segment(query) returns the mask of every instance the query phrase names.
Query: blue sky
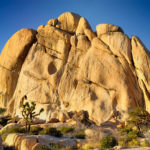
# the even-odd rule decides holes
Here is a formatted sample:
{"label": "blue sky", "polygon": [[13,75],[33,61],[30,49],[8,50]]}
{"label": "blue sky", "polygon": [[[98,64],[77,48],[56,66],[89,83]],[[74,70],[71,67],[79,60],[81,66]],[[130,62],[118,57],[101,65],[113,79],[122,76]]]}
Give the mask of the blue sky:
{"label": "blue sky", "polygon": [[37,29],[39,25],[43,24],[47,24],[47,21],[52,18],[57,18],[61,14],[68,11],[72,12],[77,13],[84,17],[88,20],[94,31],[96,30],[96,24],[109,23],[121,26],[125,33],[130,37],[133,35],[137,35],[143,42],[150,51],[150,0],[0,0],[0,52],[4,46],[7,41],[14,33],[23,28],[30,28]]}

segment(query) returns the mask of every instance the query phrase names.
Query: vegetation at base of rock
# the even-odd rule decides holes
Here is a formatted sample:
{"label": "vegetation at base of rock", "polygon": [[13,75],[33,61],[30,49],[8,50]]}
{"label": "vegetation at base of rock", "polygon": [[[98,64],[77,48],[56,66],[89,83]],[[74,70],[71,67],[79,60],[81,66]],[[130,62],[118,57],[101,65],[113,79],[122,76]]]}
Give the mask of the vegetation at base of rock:
{"label": "vegetation at base of rock", "polygon": [[150,115],[147,111],[142,108],[139,107],[134,110],[136,111],[129,112],[129,120],[127,121],[127,125],[120,131],[121,135],[119,139],[118,144],[121,146],[137,146],[141,145],[139,141],[139,138],[142,138],[145,131],[147,131],[149,127],[150,123]]}
{"label": "vegetation at base of rock", "polygon": [[49,127],[51,128],[44,128],[38,133],[42,135],[45,134],[51,135],[57,137],[61,137],[62,135],[61,131],[60,131],[53,127]]}
{"label": "vegetation at base of rock", "polygon": [[69,133],[74,131],[75,129],[72,127],[66,127],[64,126],[59,129],[63,135],[64,134]]}
{"label": "vegetation at base of rock", "polygon": [[0,114],[4,114],[2,113],[6,112],[6,108],[0,108]]}
{"label": "vegetation at base of rock", "polygon": [[1,135],[2,142],[4,142],[8,135],[9,134],[5,134]]}
{"label": "vegetation at base of rock", "polygon": [[144,128],[149,126],[150,124],[150,114],[144,109],[140,107],[138,107],[134,110],[136,111],[133,111],[129,112],[129,120],[127,122],[127,126],[131,127],[135,127],[133,126],[138,127],[136,128],[140,131],[144,129]]}
{"label": "vegetation at base of rock", "polygon": [[144,141],[140,143],[140,146],[145,147],[150,147],[150,142],[148,140],[144,140]]}
{"label": "vegetation at base of rock", "polygon": [[35,126],[36,127],[31,127],[30,130],[29,134],[32,135],[38,135],[41,130],[42,132],[43,128]]}
{"label": "vegetation at base of rock", "polygon": [[40,145],[40,150],[72,150],[72,148],[68,147],[61,147],[57,144],[53,143],[48,144],[50,145],[50,149],[45,145]]}
{"label": "vegetation at base of rock", "polygon": [[81,148],[84,150],[90,150],[95,148],[90,144],[86,144],[88,145],[85,145]]}
{"label": "vegetation at base of rock", "polygon": [[78,139],[85,139],[86,137],[86,136],[84,132],[85,131],[79,131],[75,137]]}
{"label": "vegetation at base of rock", "polygon": [[0,134],[4,134],[17,133],[25,133],[26,131],[24,127],[20,127],[14,126],[16,127],[11,127],[6,130],[5,130]]}
{"label": "vegetation at base of rock", "polygon": [[8,117],[5,117],[0,119],[0,124],[3,126],[7,125],[7,122],[12,118]]}
{"label": "vegetation at base of rock", "polygon": [[4,146],[4,150],[15,150],[15,147],[13,146]]}
{"label": "vegetation at base of rock", "polygon": [[103,149],[111,148],[117,145],[117,141],[115,137],[111,136],[108,136],[104,138],[100,141],[100,148]]}
{"label": "vegetation at base of rock", "polygon": [[45,145],[40,145],[40,150],[51,150]]}
{"label": "vegetation at base of rock", "polygon": [[137,139],[141,137],[142,137],[142,133],[138,130],[135,130],[131,128],[127,127],[126,127],[122,129],[121,130],[121,135],[119,140],[118,143],[120,146],[128,146],[132,144],[136,146],[136,144],[139,145],[139,143]]}
{"label": "vegetation at base of rock", "polygon": [[23,103],[22,110],[22,115],[26,123],[26,132],[30,133],[28,132],[30,132],[30,128],[34,118],[42,113],[44,110],[42,107],[39,112],[40,113],[35,113],[35,109],[36,105],[35,102],[31,102],[31,106],[27,101],[24,105]]}

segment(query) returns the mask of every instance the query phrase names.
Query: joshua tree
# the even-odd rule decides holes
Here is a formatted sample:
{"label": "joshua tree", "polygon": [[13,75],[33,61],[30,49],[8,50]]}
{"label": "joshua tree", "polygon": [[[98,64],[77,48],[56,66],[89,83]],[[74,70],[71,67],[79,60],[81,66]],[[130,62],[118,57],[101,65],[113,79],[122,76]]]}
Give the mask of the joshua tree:
{"label": "joshua tree", "polygon": [[36,106],[35,102],[31,102],[31,106],[27,101],[24,105],[23,103],[22,110],[22,115],[26,123],[25,127],[26,125],[26,132],[30,132],[30,128],[34,118],[42,113],[44,110],[42,107],[39,112],[40,113],[35,113],[35,106]]}

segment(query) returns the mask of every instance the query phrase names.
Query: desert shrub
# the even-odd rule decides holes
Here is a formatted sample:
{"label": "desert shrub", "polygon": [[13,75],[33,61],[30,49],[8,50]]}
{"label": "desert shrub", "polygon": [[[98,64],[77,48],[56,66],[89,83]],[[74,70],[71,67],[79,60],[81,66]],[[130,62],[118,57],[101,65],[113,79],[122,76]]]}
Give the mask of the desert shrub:
{"label": "desert shrub", "polygon": [[134,110],[136,111],[129,112],[129,120],[127,121],[127,125],[131,127],[136,126],[139,131],[143,131],[142,130],[143,127],[147,127],[150,123],[150,115],[147,111],[140,107],[138,107]]}
{"label": "desert shrub", "polygon": [[150,142],[148,140],[144,140],[144,141],[140,143],[140,146],[145,147],[149,147],[150,146]]}
{"label": "desert shrub", "polygon": [[61,131],[60,131],[53,127],[49,127],[51,128],[43,128],[40,132],[39,130],[39,134],[46,134],[58,137],[61,137],[62,135]]}
{"label": "desert shrub", "polygon": [[62,131],[60,132],[64,134],[69,133],[74,131],[74,128],[70,127],[66,127],[64,126],[62,127],[58,130]]}
{"label": "desert shrub", "polygon": [[85,135],[84,131],[79,131],[75,137],[78,139],[85,139],[86,135]]}
{"label": "desert shrub", "polygon": [[31,127],[29,134],[32,135],[38,135],[39,133],[43,128],[35,126],[36,127]]}
{"label": "desert shrub", "polygon": [[139,131],[135,130],[131,130],[133,131],[128,132],[127,136],[129,141],[135,139],[137,139],[140,135]]}
{"label": "desert shrub", "polygon": [[84,150],[91,150],[95,148],[90,144],[86,144],[88,145],[85,145],[81,148]]}
{"label": "desert shrub", "polygon": [[10,128],[9,128],[1,133],[2,134],[16,133],[25,133],[26,132],[25,128],[21,127],[12,127]]}
{"label": "desert shrub", "polygon": [[135,144],[139,145],[138,140],[137,142],[137,138],[141,137],[142,135],[142,134],[139,130],[135,130],[131,128],[127,127],[126,127],[122,129],[121,132],[121,136],[118,142],[119,145],[122,146],[127,146],[132,144],[137,145]]}
{"label": "desert shrub", "polygon": [[127,146],[128,144],[128,142],[126,138],[120,138],[118,141],[118,145],[121,146]]}
{"label": "desert shrub", "polygon": [[60,150],[60,149],[59,145],[54,143],[50,143],[49,146],[50,144],[50,149],[53,150]]}
{"label": "desert shrub", "polygon": [[4,126],[7,125],[8,120],[12,119],[9,117],[5,117],[0,119],[0,124]]}
{"label": "desert shrub", "polygon": [[0,108],[0,114],[4,114],[2,113],[6,112],[6,109],[4,108]]}
{"label": "desert shrub", "polygon": [[116,141],[115,137],[111,136],[110,136],[103,138],[100,142],[100,147],[103,149],[111,148],[117,145],[117,139]]}
{"label": "desert shrub", "polygon": [[40,150],[51,150],[45,145],[40,145]]}
{"label": "desert shrub", "polygon": [[138,140],[134,139],[132,139],[132,140],[128,142],[128,146],[140,146],[140,142]]}

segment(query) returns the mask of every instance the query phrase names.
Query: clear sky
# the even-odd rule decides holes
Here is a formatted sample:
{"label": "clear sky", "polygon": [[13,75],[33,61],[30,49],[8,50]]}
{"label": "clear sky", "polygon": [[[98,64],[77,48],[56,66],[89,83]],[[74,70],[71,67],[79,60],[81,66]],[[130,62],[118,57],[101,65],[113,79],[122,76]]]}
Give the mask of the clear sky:
{"label": "clear sky", "polygon": [[52,18],[57,18],[61,14],[68,11],[72,12],[77,13],[84,17],[88,20],[92,27],[95,32],[96,28],[96,24],[109,23],[121,26],[125,33],[131,38],[132,35],[136,35],[142,40],[146,47],[150,50],[150,0],[0,0],[0,52],[4,46],[7,41],[14,33],[23,28],[30,28],[37,29],[38,25],[47,24],[47,21]]}

